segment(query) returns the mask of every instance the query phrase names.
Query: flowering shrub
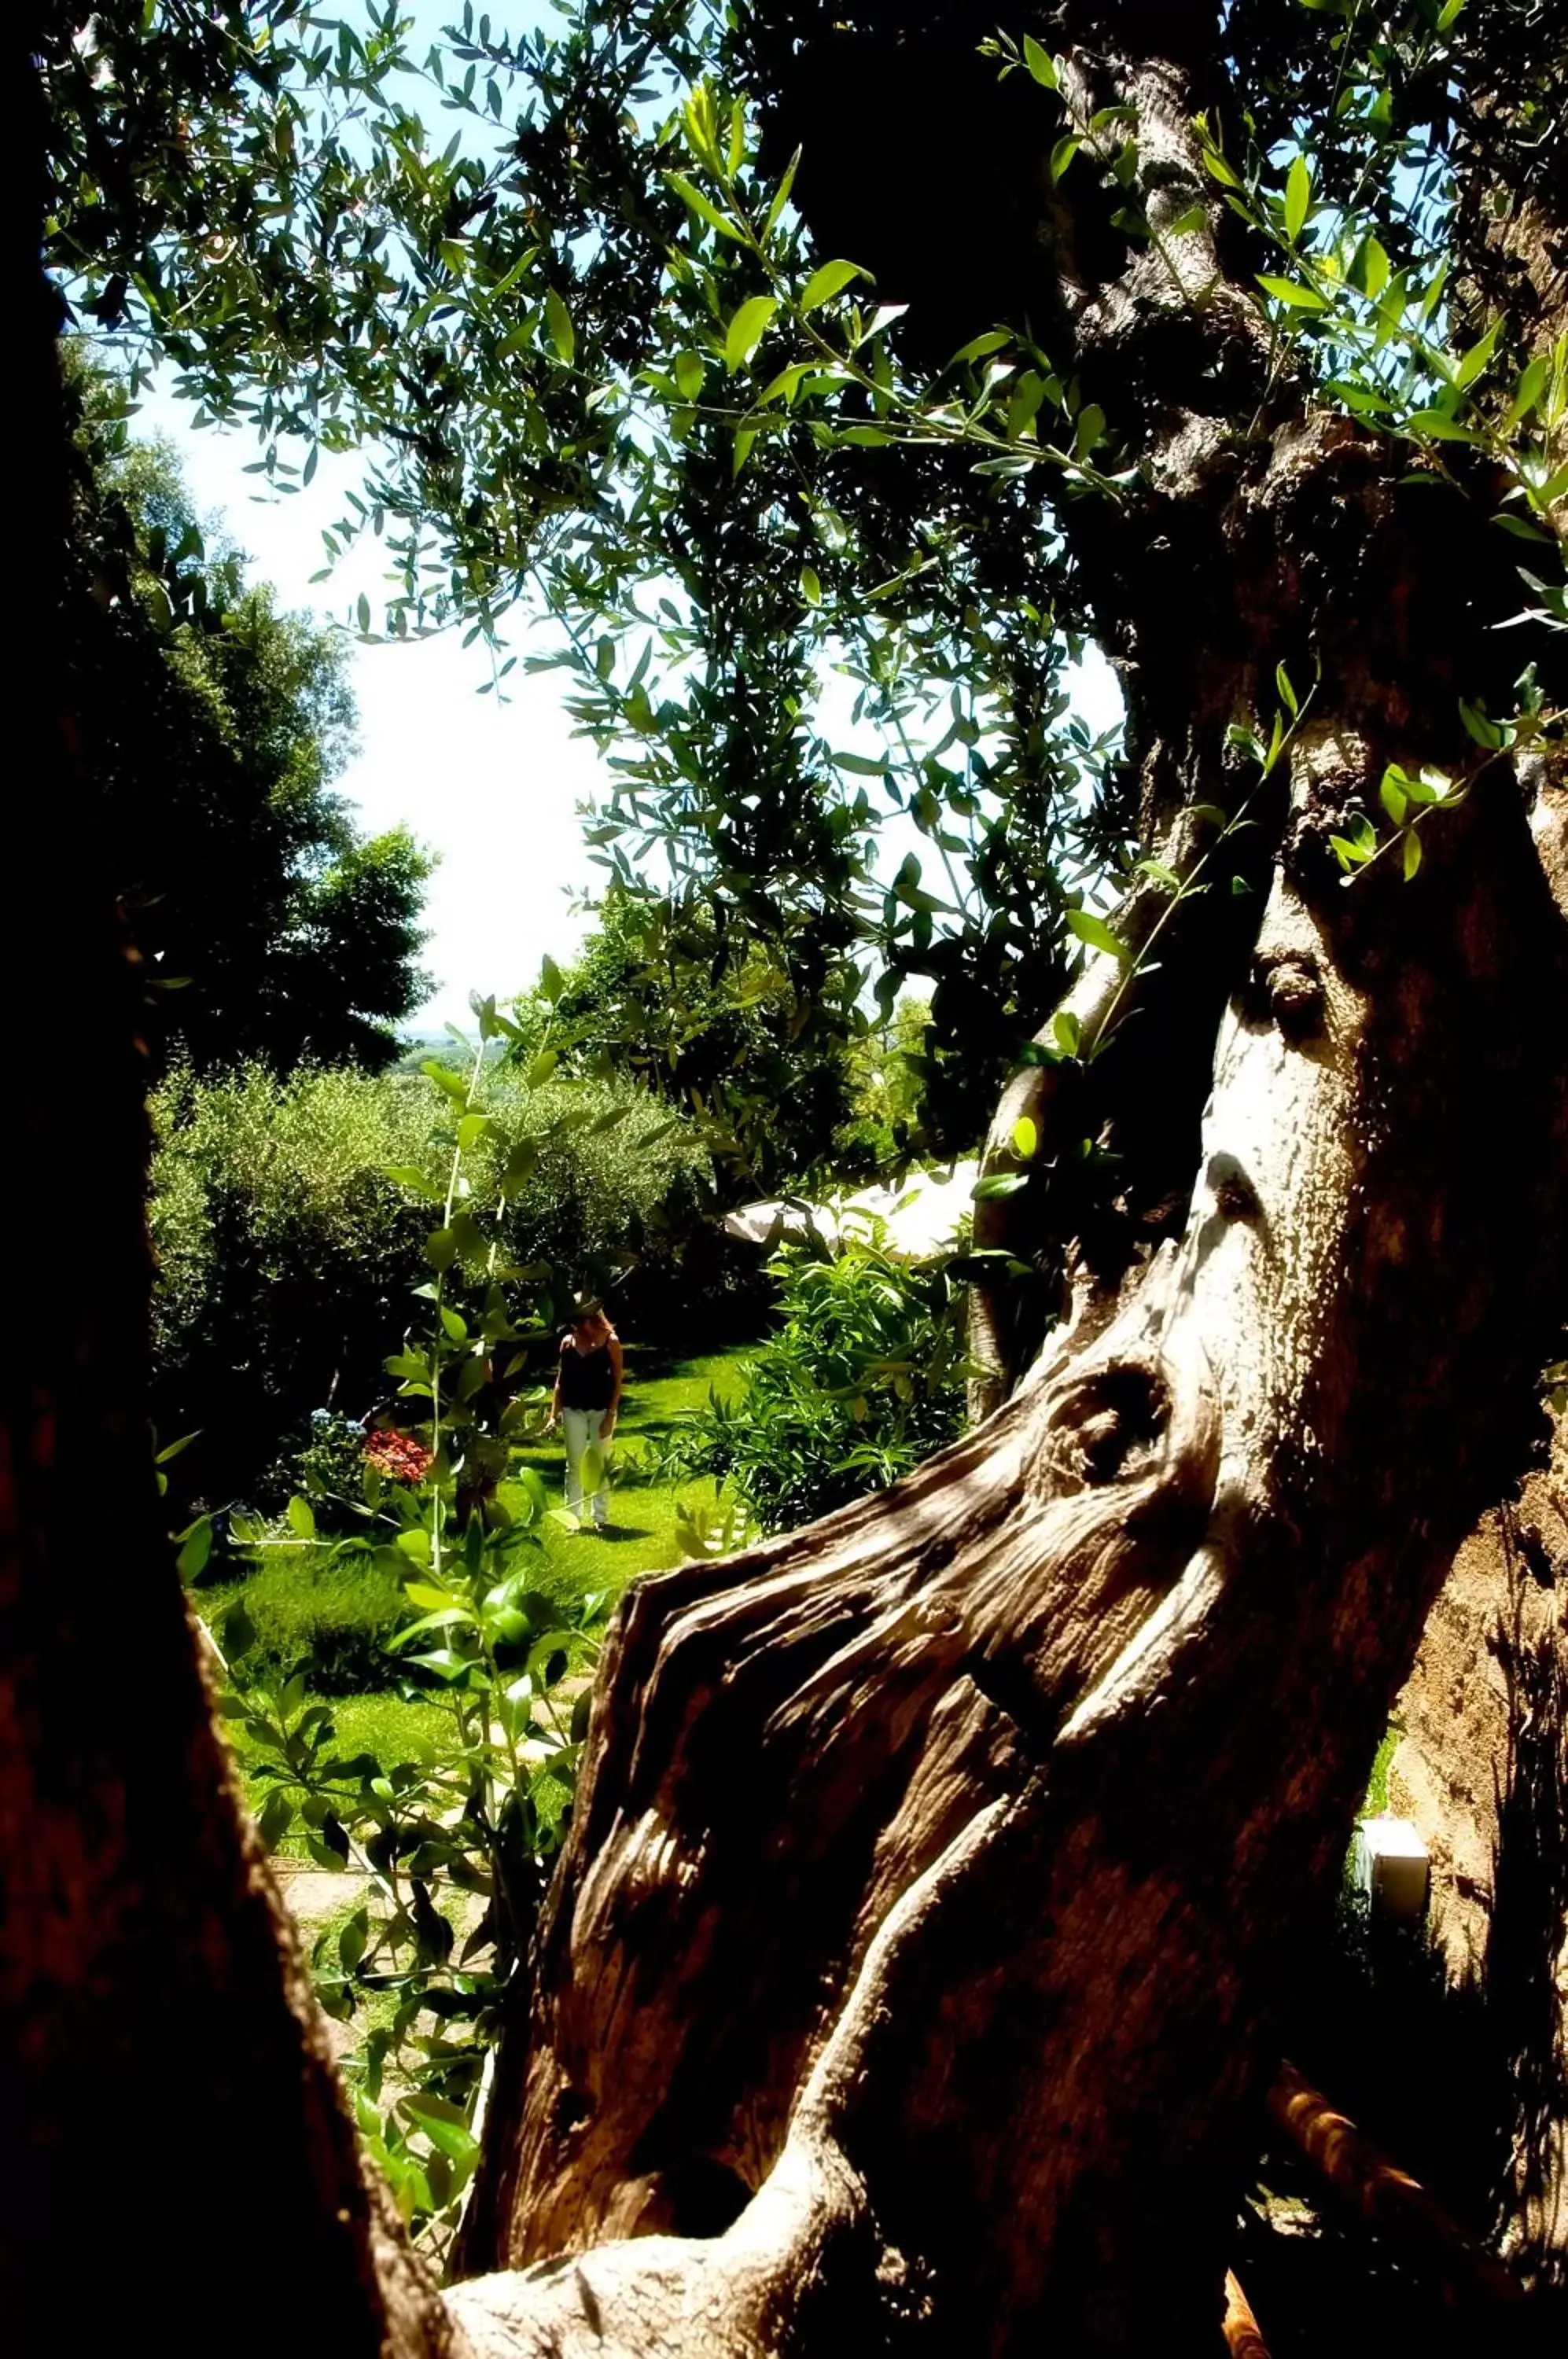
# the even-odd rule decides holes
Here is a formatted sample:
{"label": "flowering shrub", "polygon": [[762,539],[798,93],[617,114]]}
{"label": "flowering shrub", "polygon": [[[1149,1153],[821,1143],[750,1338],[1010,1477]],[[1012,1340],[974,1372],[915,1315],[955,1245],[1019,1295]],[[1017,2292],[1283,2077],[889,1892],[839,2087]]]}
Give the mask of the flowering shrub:
{"label": "flowering shrub", "polygon": [[381,1474],[388,1479],[416,1484],[423,1480],[434,1462],[432,1451],[413,1436],[395,1430],[378,1430],[368,1434],[364,1444],[364,1459]]}
{"label": "flowering shrub", "polygon": [[356,1518],[342,1503],[358,1498],[365,1462],[365,1433],[363,1420],[339,1411],[318,1408],[310,1413],[303,1442],[283,1449],[272,1465],[256,1476],[254,1496],[268,1508],[299,1491],[321,1503],[322,1519],[332,1529],[348,1528]]}

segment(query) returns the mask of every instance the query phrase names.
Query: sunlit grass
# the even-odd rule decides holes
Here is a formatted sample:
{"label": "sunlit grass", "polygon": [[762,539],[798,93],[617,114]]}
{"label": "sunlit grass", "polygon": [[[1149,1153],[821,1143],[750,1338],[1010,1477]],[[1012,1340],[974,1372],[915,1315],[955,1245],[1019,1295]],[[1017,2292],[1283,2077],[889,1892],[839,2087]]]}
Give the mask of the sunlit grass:
{"label": "sunlit grass", "polygon": [[[335,1726],[334,1752],[346,1756],[367,1751],[384,1762],[437,1757],[452,1745],[452,1714],[441,1701],[408,1700],[372,1681],[392,1676],[387,1642],[410,1611],[395,1578],[365,1561],[333,1562],[329,1548],[280,1544],[262,1549],[258,1567],[242,1581],[204,1589],[196,1602],[211,1627],[218,1628],[228,1605],[242,1597],[259,1640],[252,1658],[285,1670],[307,1654],[322,1662],[330,1684],[363,1690],[326,1694]],[[638,1574],[670,1568],[681,1559],[676,1519],[681,1503],[711,1508],[715,1488],[703,1480],[670,1485],[656,1472],[658,1451],[675,1418],[705,1400],[711,1387],[730,1399],[745,1386],[743,1351],[670,1362],[632,1351],[613,1459],[611,1527],[606,1533],[571,1529],[549,1516],[539,1527],[536,1586],[559,1598],[593,1593],[613,1599]],[[558,1440],[519,1457],[544,1480],[553,1506],[563,1503],[563,1457]],[[225,1723],[253,1808],[265,1798],[266,1781],[248,1777],[261,1749],[238,1722]],[[283,1844],[285,1854],[304,1849],[297,1834]]]}
{"label": "sunlit grass", "polygon": [[[730,1400],[744,1387],[745,1353],[736,1351],[671,1362],[646,1359],[634,1349],[627,1353],[627,1386],[616,1428],[611,1467],[611,1530],[604,1536],[588,1529],[572,1531],[548,1520],[542,1535],[545,1561],[551,1573],[567,1576],[574,1592],[603,1590],[615,1594],[640,1572],[669,1569],[681,1558],[677,1533],[677,1510],[682,1502],[710,1509],[716,1499],[713,1484],[701,1479],[670,1486],[653,1471],[659,1451],[678,1415],[706,1401],[711,1389]],[[564,1506],[564,1460],[559,1440],[519,1456],[545,1482],[554,1506]]]}

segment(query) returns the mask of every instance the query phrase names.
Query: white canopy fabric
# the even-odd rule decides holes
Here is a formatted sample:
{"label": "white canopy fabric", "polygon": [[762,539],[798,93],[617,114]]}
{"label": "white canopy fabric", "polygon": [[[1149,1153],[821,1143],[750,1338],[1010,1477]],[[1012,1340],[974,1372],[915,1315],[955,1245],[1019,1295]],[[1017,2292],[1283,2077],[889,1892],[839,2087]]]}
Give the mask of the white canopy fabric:
{"label": "white canopy fabric", "polygon": [[724,1217],[724,1227],[730,1235],[769,1250],[781,1243],[816,1238],[828,1245],[871,1234],[874,1223],[882,1223],[884,1248],[897,1258],[911,1261],[926,1260],[954,1247],[962,1222],[973,1212],[973,1191],[978,1177],[978,1161],[973,1158],[955,1165],[950,1174],[914,1172],[901,1188],[871,1188],[814,1206],[776,1199],[742,1207]]}

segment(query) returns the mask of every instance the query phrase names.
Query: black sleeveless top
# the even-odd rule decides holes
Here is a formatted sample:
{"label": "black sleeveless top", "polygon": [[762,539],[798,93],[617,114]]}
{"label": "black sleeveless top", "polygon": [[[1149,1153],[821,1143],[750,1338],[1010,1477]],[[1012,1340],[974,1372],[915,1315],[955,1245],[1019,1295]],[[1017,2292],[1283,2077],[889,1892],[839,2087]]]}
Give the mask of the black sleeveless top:
{"label": "black sleeveless top", "polygon": [[578,1410],[603,1409],[608,1408],[613,1393],[614,1376],[608,1343],[602,1344],[586,1353],[578,1352],[570,1334],[562,1342],[561,1349],[561,1396],[562,1407]]}

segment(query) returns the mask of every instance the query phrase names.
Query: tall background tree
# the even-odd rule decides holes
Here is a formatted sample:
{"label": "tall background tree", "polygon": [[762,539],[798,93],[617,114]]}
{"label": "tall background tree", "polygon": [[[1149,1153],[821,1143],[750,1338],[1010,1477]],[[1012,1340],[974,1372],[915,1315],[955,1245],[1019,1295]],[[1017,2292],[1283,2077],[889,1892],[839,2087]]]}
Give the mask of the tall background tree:
{"label": "tall background tree", "polygon": [[[872,1029],[855,1006],[858,970],[840,957],[835,1005],[824,976],[800,994],[775,935],[757,936],[724,900],[699,896],[691,903],[613,887],[578,960],[528,1005],[518,1056],[530,1055],[546,1034],[571,1068],[634,1076],[669,1103],[700,1114],[709,1143],[728,1164],[726,1194],[757,1194],[835,1164],[854,1104],[847,1044]],[[835,1027],[809,1022],[811,1011],[833,1003]]]}
{"label": "tall background tree", "polygon": [[177,1048],[199,1069],[263,1058],[286,1070],[304,1059],[384,1066],[398,1053],[397,1026],[427,995],[419,914],[432,862],[406,828],[366,838],[332,786],[352,750],[354,716],[342,635],[276,611],[270,590],[248,584],[238,551],[207,545],[170,448],[129,438],[118,384],[77,364],[71,378],[82,409],[75,454],[68,639],[72,705],[82,716],[83,758],[96,785],[101,838],[156,1001],[149,1032],[163,1055]]}
{"label": "tall background tree", "polygon": [[[702,865],[716,829],[745,848],[745,776],[705,802],[680,672],[702,637],[681,571],[682,452],[692,436],[728,435],[736,481],[782,453],[800,463],[764,514],[799,564],[803,634],[839,633],[892,740],[877,812],[930,790],[915,821],[954,872],[940,895],[919,860],[883,893],[866,859],[822,879],[893,980],[991,940],[964,879],[1032,808],[1055,854],[1024,879],[1068,994],[1007,1091],[984,1202],[1006,1208],[996,1249],[1038,1266],[1034,1314],[1067,1310],[1022,1386],[952,1453],[817,1531],[648,1582],[626,1602],[596,1698],[584,1791],[546,1924],[532,2019],[500,2053],[470,2265],[575,2250],[575,2266],[420,2295],[337,2127],[320,2072],[269,2070],[290,2037],[259,1901],[199,1773],[195,1680],[169,1614],[161,1662],[178,1702],[140,1752],[79,1754],[40,1701],[11,1723],[41,1745],[57,1861],[104,1795],[183,1795],[132,1921],[164,1954],[106,1951],[84,1911],[38,1984],[25,2122],[37,2144],[64,2104],[63,2062],[109,2051],[114,2100],[136,2107],[180,1966],[247,1929],[211,1999],[267,2126],[256,2147],[356,2346],[528,2351],[908,2349],[1212,2350],[1248,2124],[1304,1940],[1322,1919],[1371,1750],[1454,1546],[1529,1447],[1563,1310],[1565,1030],[1520,1017],[1563,1005],[1561,223],[1534,158],[1562,138],[1552,56],[1527,42],[1523,80],[1500,72],[1529,9],[1312,12],[1335,62],[1270,119],[1269,28],[1294,46],[1296,14],[1071,5],[990,42],[967,10],[605,11],[521,49],[468,29],[443,85],[455,110],[505,115],[504,76],[528,92],[515,148],[436,159],[385,86],[396,20],[334,36],[284,3],[191,19],[125,9],[45,28],[58,158],[54,251],[100,318],[176,354],[194,393],[251,404],[269,454],[365,430],[396,443],[368,490],[407,566],[390,629],[448,598],[499,640],[505,603],[527,587],[638,740],[618,815]],[[49,1468],[34,1570],[79,1547],[63,1522],[108,1417],[137,1403],[128,1066],[102,959],[104,1054],[119,1058],[124,1329],[92,1422],[79,1348],[50,1377],[72,1447]],[[1106,774],[1051,720],[1063,647],[1091,625],[1124,678],[1127,757]],[[245,232],[218,254],[172,155],[206,154]],[[158,2128],[201,2145],[215,2123],[210,2038]],[[1003,1061],[1050,998],[1043,964],[1026,1005],[988,1005],[975,1053]],[[897,742],[925,679],[959,690],[945,752]],[[58,1998],[98,1976],[154,2009],[95,2023]],[[93,2302],[46,2197],[38,2242],[80,2314]],[[123,1438],[114,1467],[157,1581],[148,1487]],[[756,158],[724,78],[757,93],[777,156]],[[33,1627],[38,1686],[70,1639],[55,1607]],[[995,1321],[998,1393],[1029,1328]],[[113,2226],[129,2267],[150,2220],[122,2203]],[[379,135],[343,144],[339,98]],[[106,1904],[136,1867],[104,1853]],[[775,198],[798,141],[797,212]],[[1017,694],[1020,647],[1049,685]],[[1495,262],[1508,300],[1476,317]],[[71,1118],[41,1097],[41,1144]]]}

